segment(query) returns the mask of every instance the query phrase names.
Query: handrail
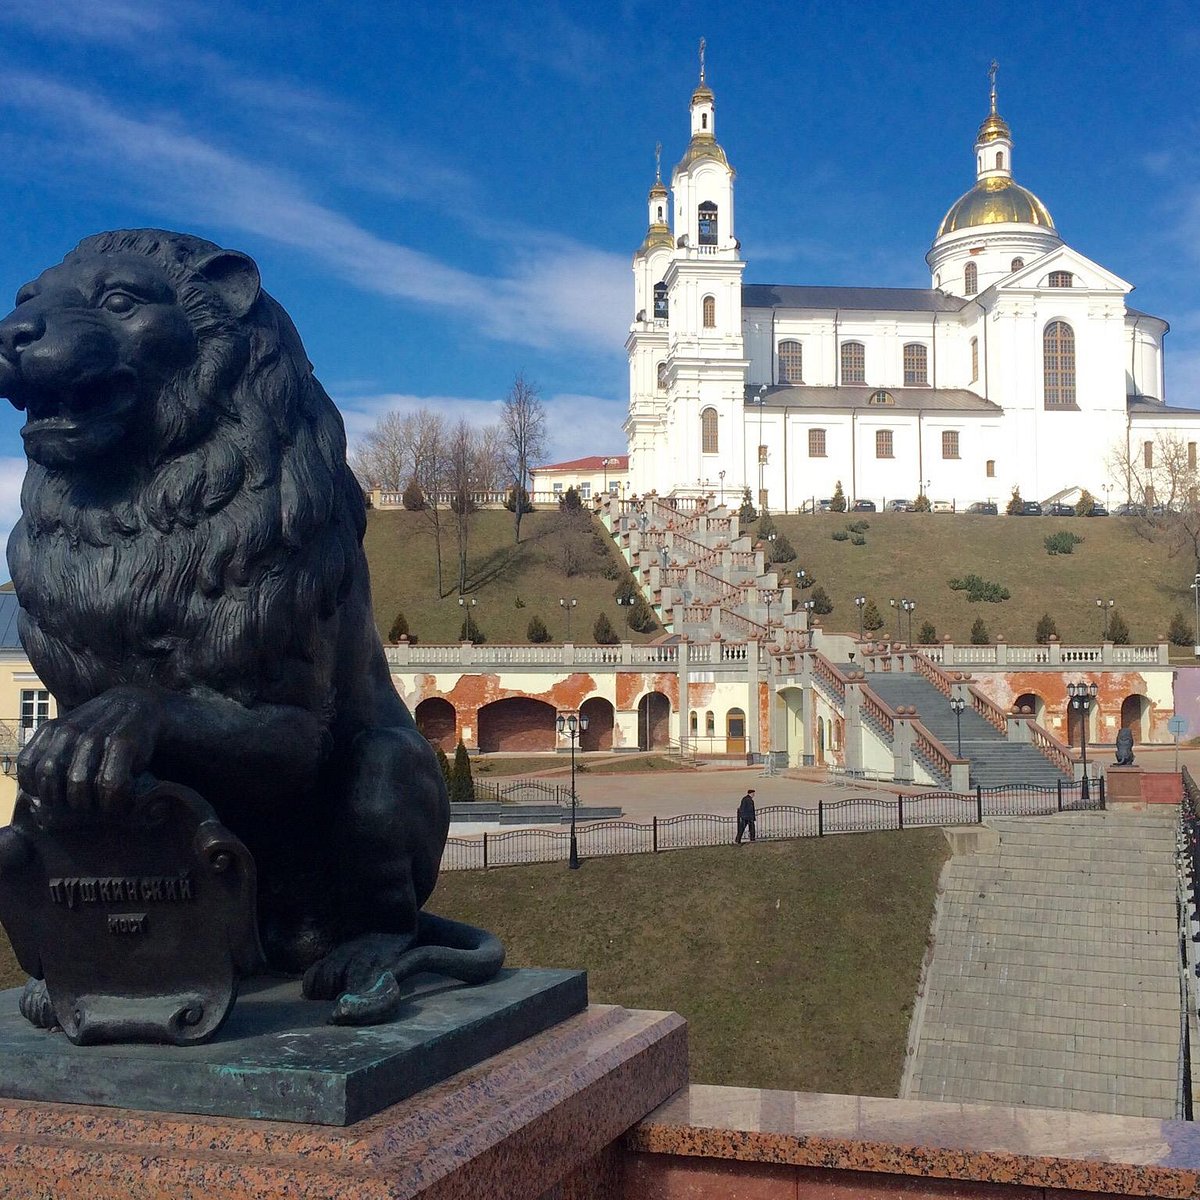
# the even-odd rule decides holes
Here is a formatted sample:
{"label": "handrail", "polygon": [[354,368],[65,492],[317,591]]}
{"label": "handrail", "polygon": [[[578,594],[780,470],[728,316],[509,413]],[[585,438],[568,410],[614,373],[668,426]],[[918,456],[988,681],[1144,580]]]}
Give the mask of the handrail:
{"label": "handrail", "polygon": [[1065,774],[1073,774],[1075,760],[1073,752],[1053,734],[1037,723],[1029,721],[1030,743]]}
{"label": "handrail", "polygon": [[[992,700],[972,684],[967,684],[967,691],[971,699],[973,711],[993,726],[998,732],[1007,735],[1007,714]],[[918,672],[948,698],[952,695],[954,681],[948,672],[928,658],[924,652],[918,650],[913,656]]]}
{"label": "handrail", "polygon": [[810,660],[814,675],[824,681],[844,704],[846,685],[848,681],[846,677],[835,664],[819,651],[811,650],[797,653],[796,658],[807,656]]}
{"label": "handrail", "polygon": [[723,624],[728,621],[733,623],[735,630],[739,624],[744,627],[737,631],[749,637],[754,637],[764,640],[771,636],[771,631],[767,626],[721,606],[721,619]]}
{"label": "handrail", "polygon": [[915,652],[913,657],[916,668],[916,673],[922,676],[947,698],[952,696],[952,681],[950,675],[943,670],[922,652]]}

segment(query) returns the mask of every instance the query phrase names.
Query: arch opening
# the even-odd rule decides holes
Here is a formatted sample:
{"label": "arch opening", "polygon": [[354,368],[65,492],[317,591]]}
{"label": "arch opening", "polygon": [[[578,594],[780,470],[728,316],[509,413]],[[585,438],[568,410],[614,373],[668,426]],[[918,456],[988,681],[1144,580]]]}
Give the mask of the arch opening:
{"label": "arch opening", "polygon": [[551,704],[529,697],[511,697],[491,702],[478,710],[478,746],[481,753],[508,752],[553,752],[556,748],[556,710]]}

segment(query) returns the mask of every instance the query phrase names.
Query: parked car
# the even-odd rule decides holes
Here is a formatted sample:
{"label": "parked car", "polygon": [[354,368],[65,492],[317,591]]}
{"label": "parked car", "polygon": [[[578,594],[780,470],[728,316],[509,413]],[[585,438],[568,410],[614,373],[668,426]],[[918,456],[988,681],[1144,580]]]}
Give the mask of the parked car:
{"label": "parked car", "polygon": [[1050,504],[1043,509],[1044,515],[1059,517],[1071,517],[1076,515],[1076,508],[1074,505],[1058,502]]}
{"label": "parked car", "polygon": [[885,511],[890,512],[905,512],[912,511],[913,506],[912,501],[905,499],[894,499],[886,502]]}
{"label": "parked car", "polygon": [[849,511],[854,512],[877,512],[877,507],[873,501],[867,500],[856,500]]}
{"label": "parked car", "polygon": [[800,512],[804,513],[827,513],[832,511],[832,498],[814,499],[807,500],[802,504]]}
{"label": "parked car", "polygon": [[1012,515],[1023,516],[1039,516],[1043,514],[1043,510],[1041,504],[1035,501],[1024,501],[1016,510]]}
{"label": "parked car", "polygon": [[998,506],[992,502],[975,502],[966,509],[967,514],[982,515],[998,515]]}
{"label": "parked car", "polygon": [[1117,506],[1113,511],[1113,515],[1120,516],[1139,516],[1144,515],[1145,509],[1143,505],[1127,502]]}
{"label": "parked car", "polygon": [[1094,502],[1091,510],[1087,515],[1091,517],[1109,516],[1108,510],[1103,505],[1098,502]]}
{"label": "parked car", "polygon": [[953,513],[955,509],[954,503],[947,500],[933,500],[930,507],[930,511],[934,513]]}

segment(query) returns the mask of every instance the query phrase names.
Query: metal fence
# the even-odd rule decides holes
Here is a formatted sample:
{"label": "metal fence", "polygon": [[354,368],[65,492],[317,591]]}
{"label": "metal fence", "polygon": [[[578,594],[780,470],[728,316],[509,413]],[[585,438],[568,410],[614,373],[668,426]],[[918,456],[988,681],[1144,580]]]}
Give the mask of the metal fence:
{"label": "metal fence", "polygon": [[[806,807],[784,805],[759,808],[755,825],[758,840],[777,840],[922,827],[979,823],[992,816],[1030,816],[1105,808],[1104,781],[1100,779],[1063,783],[1053,789],[1022,785],[982,789],[968,795],[939,791],[897,796],[893,798],[851,797]],[[687,814],[668,818],[653,818],[651,822],[608,821],[579,825],[577,832],[578,853],[583,857],[652,853],[684,848],[720,845],[734,841],[736,817],[713,814]],[[448,839],[441,864],[443,870],[468,870],[562,860],[569,856],[569,833],[565,830],[523,829]]]}
{"label": "metal fence", "polygon": [[500,783],[474,778],[475,802],[505,803],[534,800],[543,803],[551,803],[570,806],[571,798],[570,787],[537,778],[516,779]]}
{"label": "metal fence", "polygon": [[1180,1021],[1179,1086],[1177,1096],[1176,1117],[1188,1120],[1194,1119],[1193,1104],[1192,1047],[1197,1028],[1197,1015],[1200,1010],[1200,880],[1200,788],[1187,768],[1182,769],[1182,786],[1177,843],[1177,897],[1180,932],[1180,990],[1181,1006]]}

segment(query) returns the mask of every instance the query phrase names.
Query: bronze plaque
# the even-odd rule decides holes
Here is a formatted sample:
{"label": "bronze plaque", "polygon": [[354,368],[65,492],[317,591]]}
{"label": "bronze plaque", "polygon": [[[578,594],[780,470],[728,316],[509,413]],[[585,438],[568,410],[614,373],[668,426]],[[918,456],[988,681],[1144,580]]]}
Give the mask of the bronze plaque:
{"label": "bronze plaque", "polygon": [[127,816],[120,821],[95,818],[40,827],[36,806],[20,795],[13,824],[0,831],[0,916],[22,969],[45,982],[56,1020],[73,1044],[137,1041],[191,1044],[212,1039],[235,1003],[239,978],[261,969],[262,955],[257,935],[255,866],[247,848],[220,823],[210,805],[191,789],[162,781],[141,792]]}

